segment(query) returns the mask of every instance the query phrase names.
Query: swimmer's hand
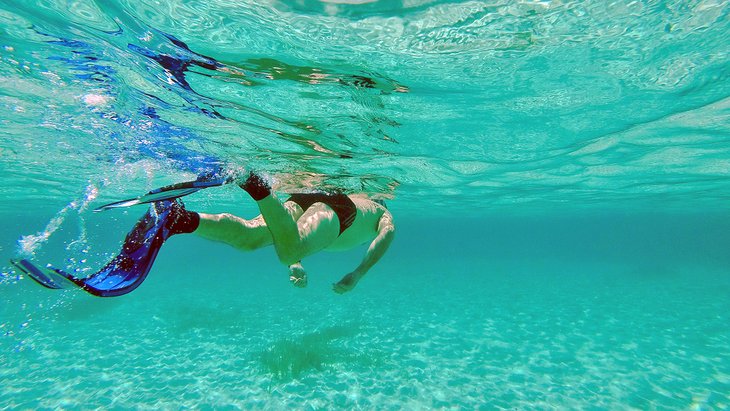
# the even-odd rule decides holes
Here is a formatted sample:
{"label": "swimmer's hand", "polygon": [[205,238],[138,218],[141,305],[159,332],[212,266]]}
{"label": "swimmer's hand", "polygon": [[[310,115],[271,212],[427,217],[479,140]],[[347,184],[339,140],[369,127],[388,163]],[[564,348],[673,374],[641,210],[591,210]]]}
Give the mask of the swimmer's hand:
{"label": "swimmer's hand", "polygon": [[339,294],[343,294],[353,289],[356,285],[362,276],[362,275],[357,272],[353,272],[346,275],[337,283],[333,284],[333,291]]}
{"label": "swimmer's hand", "polygon": [[289,279],[292,284],[296,287],[303,288],[307,286],[307,276],[300,262],[295,263],[289,266],[290,274]]}

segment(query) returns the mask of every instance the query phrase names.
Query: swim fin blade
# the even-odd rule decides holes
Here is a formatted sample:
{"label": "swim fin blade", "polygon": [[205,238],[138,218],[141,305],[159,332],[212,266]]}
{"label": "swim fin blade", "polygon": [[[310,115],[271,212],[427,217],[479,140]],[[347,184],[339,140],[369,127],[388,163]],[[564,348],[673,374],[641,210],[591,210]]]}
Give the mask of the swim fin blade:
{"label": "swim fin blade", "polygon": [[56,268],[40,268],[26,259],[18,261],[11,261],[15,266],[34,280],[45,287],[53,289],[71,288],[67,284],[75,285],[93,295],[101,297],[110,297],[124,295],[136,289],[146,278],[164,241],[172,234],[167,223],[177,207],[183,207],[176,201],[161,201],[153,204],[148,211],[138,222],[126,238],[121,252],[99,271],[86,278],[79,278]]}
{"label": "swim fin blade", "polygon": [[166,200],[170,200],[188,195],[196,192],[202,189],[224,185],[232,181],[232,178],[208,178],[207,177],[197,180],[178,183],[154,189],[141,196],[133,198],[110,203],[97,207],[92,211],[97,212],[118,208],[129,207],[135,205],[149,203]]}
{"label": "swim fin blade", "polygon": [[27,259],[23,259],[21,260],[9,260],[13,265],[22,272],[38,283],[47,288],[54,289],[61,289],[68,288],[66,279],[68,274],[63,275],[57,270],[50,267],[43,268],[35,265]]}

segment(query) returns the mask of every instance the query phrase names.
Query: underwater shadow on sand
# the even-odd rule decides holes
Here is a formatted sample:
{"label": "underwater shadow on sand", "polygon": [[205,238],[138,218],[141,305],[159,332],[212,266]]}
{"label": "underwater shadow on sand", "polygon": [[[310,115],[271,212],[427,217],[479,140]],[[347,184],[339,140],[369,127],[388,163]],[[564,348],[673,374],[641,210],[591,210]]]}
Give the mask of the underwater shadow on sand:
{"label": "underwater shadow on sand", "polygon": [[376,348],[372,347],[362,350],[361,345],[355,342],[360,336],[365,339],[358,326],[343,325],[329,327],[297,337],[280,339],[262,351],[255,355],[265,373],[271,374],[276,380],[287,381],[298,379],[312,373],[343,366],[347,368],[367,368],[377,366],[384,361],[383,353]]}

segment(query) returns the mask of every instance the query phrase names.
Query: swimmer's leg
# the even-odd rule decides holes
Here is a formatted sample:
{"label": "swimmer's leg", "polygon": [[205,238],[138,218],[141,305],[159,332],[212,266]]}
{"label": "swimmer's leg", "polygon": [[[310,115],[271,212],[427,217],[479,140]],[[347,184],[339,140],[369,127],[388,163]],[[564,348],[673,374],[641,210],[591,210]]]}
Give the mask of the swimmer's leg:
{"label": "swimmer's leg", "polygon": [[[211,214],[199,213],[200,217],[200,223],[195,234],[201,237],[212,241],[221,242],[243,251],[250,251],[271,245],[273,242],[271,234],[265,222],[264,218],[260,215],[250,220],[246,220],[242,218],[228,213],[218,214]],[[295,219],[302,215],[302,211],[300,207],[294,203],[285,203],[285,208],[290,217]]]}
{"label": "swimmer's leg", "polygon": [[200,213],[200,223],[198,228],[194,233],[199,236],[206,239],[227,244],[237,249],[245,251],[251,251],[272,244],[271,236],[262,217],[260,216],[251,220],[246,220],[237,216],[228,213],[218,214],[210,214]]}
{"label": "swimmer's leg", "polygon": [[316,203],[311,206],[297,219],[293,218],[282,203],[271,192],[267,184],[253,173],[251,175],[246,182],[240,186],[249,193],[256,202],[271,234],[278,257],[283,264],[290,266],[298,262],[303,258],[327,247],[335,241],[339,234],[339,221],[334,211],[328,206],[322,203]]}

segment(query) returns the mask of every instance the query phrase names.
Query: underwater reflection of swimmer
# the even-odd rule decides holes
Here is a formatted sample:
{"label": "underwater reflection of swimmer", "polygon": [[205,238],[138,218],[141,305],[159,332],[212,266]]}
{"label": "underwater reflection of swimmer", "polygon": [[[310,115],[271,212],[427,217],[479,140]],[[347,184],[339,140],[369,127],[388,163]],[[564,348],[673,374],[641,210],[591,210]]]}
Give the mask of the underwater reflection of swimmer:
{"label": "underwater reflection of swimmer", "polygon": [[39,283],[49,288],[64,288],[70,282],[94,295],[107,297],[122,295],[132,291],[144,281],[164,241],[174,234],[194,233],[206,239],[225,243],[241,250],[248,251],[273,245],[280,261],[289,267],[290,281],[297,287],[307,286],[307,276],[301,264],[302,259],[323,250],[348,250],[370,241],[369,248],[360,264],[332,287],[336,293],[349,292],[383,255],[393,240],[394,226],[392,216],[383,202],[371,199],[363,194],[353,195],[320,193],[292,194],[285,202],[280,202],[263,179],[252,173],[240,186],[257,202],[261,215],[251,220],[245,220],[231,214],[206,214],[186,210],[179,199],[155,201],[126,237],[120,254],[98,272],[87,278],[80,278],[53,268],[39,268],[27,260],[13,261],[17,267]]}

